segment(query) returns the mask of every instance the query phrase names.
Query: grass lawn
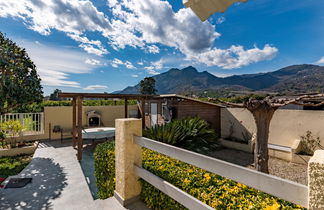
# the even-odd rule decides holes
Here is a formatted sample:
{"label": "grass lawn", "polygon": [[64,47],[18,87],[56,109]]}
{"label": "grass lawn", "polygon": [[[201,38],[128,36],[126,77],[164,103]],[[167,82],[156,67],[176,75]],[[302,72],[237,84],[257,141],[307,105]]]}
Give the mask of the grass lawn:
{"label": "grass lawn", "polygon": [[9,176],[16,175],[24,169],[29,163],[32,159],[32,155],[20,155],[22,156],[4,157],[0,157],[0,177],[5,178]]}

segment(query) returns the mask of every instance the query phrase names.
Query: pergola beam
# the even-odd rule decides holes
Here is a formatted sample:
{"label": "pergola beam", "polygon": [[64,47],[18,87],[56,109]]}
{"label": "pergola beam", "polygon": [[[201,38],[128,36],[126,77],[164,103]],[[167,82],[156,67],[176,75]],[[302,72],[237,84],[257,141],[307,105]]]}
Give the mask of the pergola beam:
{"label": "pergola beam", "polygon": [[136,99],[149,98],[156,97],[156,95],[135,94],[117,94],[99,93],[74,93],[64,92],[58,94],[59,97],[68,98],[78,97],[87,98],[107,98],[126,99],[124,98],[131,99]]}

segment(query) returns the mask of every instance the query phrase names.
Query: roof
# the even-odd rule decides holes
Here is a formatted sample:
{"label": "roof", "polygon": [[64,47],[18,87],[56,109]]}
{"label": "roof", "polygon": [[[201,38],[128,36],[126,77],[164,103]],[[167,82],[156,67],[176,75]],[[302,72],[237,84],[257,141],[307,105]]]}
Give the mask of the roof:
{"label": "roof", "polygon": [[213,106],[216,106],[221,108],[225,108],[225,106],[218,104],[213,103],[206,101],[205,101],[198,99],[185,96],[176,94],[164,94],[160,95],[154,98],[179,98],[187,100],[196,102],[205,104]]}

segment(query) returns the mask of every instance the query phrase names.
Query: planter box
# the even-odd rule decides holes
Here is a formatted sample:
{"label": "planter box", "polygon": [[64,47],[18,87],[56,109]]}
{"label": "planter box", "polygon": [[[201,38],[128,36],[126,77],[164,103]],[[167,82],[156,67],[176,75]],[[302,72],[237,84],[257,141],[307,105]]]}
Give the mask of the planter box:
{"label": "planter box", "polygon": [[0,157],[3,156],[11,156],[24,155],[33,154],[35,151],[38,145],[38,142],[36,142],[33,144],[35,145],[22,147],[20,148],[4,149],[0,149]]}
{"label": "planter box", "polygon": [[253,147],[251,143],[250,143],[251,141],[250,140],[248,144],[227,140],[220,138],[222,139],[218,139],[219,143],[223,146],[228,148],[244,151],[249,153],[253,153]]}
{"label": "planter box", "polygon": [[292,154],[292,157],[291,162],[301,164],[308,164],[309,161],[312,156],[308,155],[302,155]]}

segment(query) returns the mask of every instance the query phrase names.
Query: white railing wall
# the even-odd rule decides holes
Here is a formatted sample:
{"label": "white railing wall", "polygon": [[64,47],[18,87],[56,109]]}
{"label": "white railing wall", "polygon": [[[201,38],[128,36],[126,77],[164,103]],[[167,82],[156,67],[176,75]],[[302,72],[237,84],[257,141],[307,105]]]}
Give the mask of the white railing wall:
{"label": "white railing wall", "polygon": [[5,113],[7,114],[0,115],[0,123],[3,123],[9,121],[19,121],[23,128],[22,135],[34,135],[43,134],[44,132],[44,113]]}
{"label": "white railing wall", "polygon": [[141,146],[160,153],[182,161],[216,174],[256,189],[291,202],[305,207],[307,206],[308,188],[307,186],[294,182],[271,175],[260,172],[224,161],[200,154],[176,147],[143,137],[134,136],[134,142]]}
{"label": "white railing wall", "polygon": [[192,196],[141,167],[141,148],[144,147],[179,160],[240,183],[280,198],[310,209],[324,209],[324,150],[317,150],[308,165],[308,186],[297,183],[274,176],[243,167],[220,160],[166,144],[157,141],[142,137],[141,123],[141,119],[116,119],[116,184],[115,197],[124,205],[138,196],[140,192],[139,178],[143,179],[181,204],[190,209],[211,209],[211,207],[193,197]]}

